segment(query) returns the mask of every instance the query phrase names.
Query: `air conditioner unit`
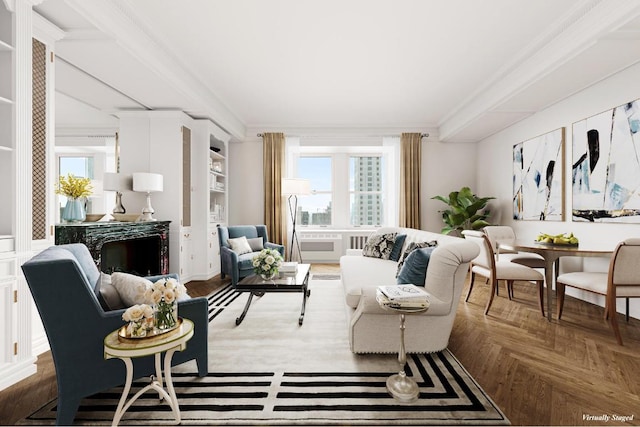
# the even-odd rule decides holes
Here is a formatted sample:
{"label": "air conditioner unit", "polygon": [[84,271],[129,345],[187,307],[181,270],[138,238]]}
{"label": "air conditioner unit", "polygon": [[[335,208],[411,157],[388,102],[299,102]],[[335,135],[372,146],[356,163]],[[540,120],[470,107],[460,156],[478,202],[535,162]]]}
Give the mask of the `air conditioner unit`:
{"label": "air conditioner unit", "polygon": [[342,253],[342,235],[338,233],[324,232],[303,232],[299,234],[299,240],[302,257],[304,262],[338,262]]}

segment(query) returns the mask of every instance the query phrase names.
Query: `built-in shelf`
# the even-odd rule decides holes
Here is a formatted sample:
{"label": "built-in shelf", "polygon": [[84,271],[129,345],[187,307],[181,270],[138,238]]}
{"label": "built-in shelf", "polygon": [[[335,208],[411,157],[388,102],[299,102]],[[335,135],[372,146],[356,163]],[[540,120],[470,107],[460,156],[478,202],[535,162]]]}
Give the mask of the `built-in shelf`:
{"label": "built-in shelf", "polygon": [[12,147],[8,147],[6,146],[0,145],[0,152],[3,151],[8,152],[12,152],[13,150],[13,148]]}
{"label": "built-in shelf", "polygon": [[212,170],[210,170],[210,173],[217,176],[224,177],[225,177],[225,173],[224,175],[223,173]]}
{"label": "built-in shelf", "polygon": [[217,159],[224,160],[225,158],[225,156],[219,153],[212,150],[210,150],[210,154],[212,158]]}
{"label": "built-in shelf", "polygon": [[10,99],[0,96],[0,104],[5,104],[12,105],[13,103],[14,102]]}

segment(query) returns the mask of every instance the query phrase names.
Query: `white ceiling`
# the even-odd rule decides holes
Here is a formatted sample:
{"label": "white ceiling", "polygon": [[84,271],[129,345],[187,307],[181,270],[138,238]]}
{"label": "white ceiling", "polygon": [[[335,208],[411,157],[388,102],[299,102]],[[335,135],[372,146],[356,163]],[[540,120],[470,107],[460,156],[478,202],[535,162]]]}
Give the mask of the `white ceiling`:
{"label": "white ceiling", "polygon": [[640,60],[640,2],[633,0],[180,0],[44,0],[35,11],[64,31],[64,37],[56,43],[56,90],[67,97],[105,112],[127,109],[180,109],[195,117],[209,117],[239,140],[257,131],[296,129],[300,133],[361,129],[427,131],[444,141],[476,142]]}

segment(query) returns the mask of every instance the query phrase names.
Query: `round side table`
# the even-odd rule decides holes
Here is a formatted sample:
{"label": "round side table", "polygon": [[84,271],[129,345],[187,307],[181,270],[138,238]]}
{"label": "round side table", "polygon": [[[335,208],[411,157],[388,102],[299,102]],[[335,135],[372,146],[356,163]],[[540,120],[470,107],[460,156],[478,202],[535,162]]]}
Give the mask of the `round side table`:
{"label": "round side table", "polygon": [[410,314],[421,313],[428,310],[428,302],[426,307],[414,308],[406,308],[392,307],[379,301],[378,302],[383,309],[399,313],[400,319],[400,347],[398,357],[398,361],[400,364],[400,371],[396,374],[391,375],[386,381],[386,386],[390,395],[401,402],[412,402],[418,399],[419,395],[419,388],[415,380],[407,376],[404,369],[406,362],[406,355],[404,335],[405,327],[405,315]]}
{"label": "round side table", "polygon": [[[126,382],[112,423],[113,427],[117,426],[125,412],[142,394],[151,389],[155,390],[170,406],[177,423],[181,422],[181,417],[178,403],[171,376],[171,361],[174,353],[185,349],[188,341],[194,336],[194,325],[191,320],[182,318],[182,323],[178,328],[165,334],[148,338],[120,340],[119,335],[119,329],[106,336],[104,340],[104,359],[119,358],[124,362],[126,367]],[[132,358],[149,356],[154,355],[155,359],[156,377],[151,376],[151,382],[135,394],[132,398],[127,401],[133,378],[133,365]],[[164,359],[164,373],[166,385],[166,391],[163,387],[161,353],[166,351]]]}

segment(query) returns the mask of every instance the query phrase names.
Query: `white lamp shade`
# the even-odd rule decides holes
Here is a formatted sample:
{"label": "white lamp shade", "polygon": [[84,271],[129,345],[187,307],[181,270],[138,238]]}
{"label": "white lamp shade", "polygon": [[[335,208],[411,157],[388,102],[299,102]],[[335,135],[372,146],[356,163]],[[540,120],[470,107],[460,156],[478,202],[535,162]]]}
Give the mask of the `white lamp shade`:
{"label": "white lamp shade", "polygon": [[282,189],[281,191],[283,195],[294,195],[298,196],[303,195],[307,195],[311,194],[311,190],[310,181],[306,179],[292,178],[282,178]]}
{"label": "white lamp shade", "polygon": [[133,191],[138,192],[143,192],[147,193],[152,192],[159,192],[163,191],[163,176],[159,174],[151,173],[133,173]]}
{"label": "white lamp shade", "polygon": [[117,191],[121,192],[125,190],[131,190],[131,176],[125,174],[108,172],[103,174],[103,190],[110,191]]}

